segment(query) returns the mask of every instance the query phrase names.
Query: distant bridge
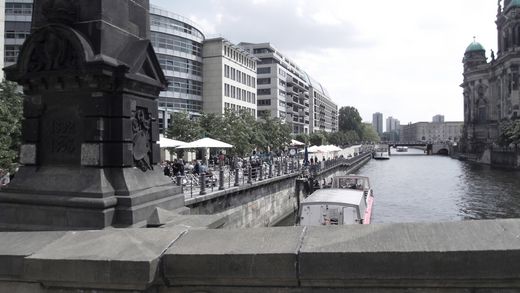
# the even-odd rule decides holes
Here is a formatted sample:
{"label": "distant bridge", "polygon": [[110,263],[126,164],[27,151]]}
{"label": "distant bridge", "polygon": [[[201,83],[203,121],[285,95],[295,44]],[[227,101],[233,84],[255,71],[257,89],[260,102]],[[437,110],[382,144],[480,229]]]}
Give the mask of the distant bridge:
{"label": "distant bridge", "polygon": [[[424,147],[426,154],[431,155],[450,155],[450,149],[451,151],[450,145],[444,142],[435,142],[423,141],[401,142],[392,142],[386,141],[388,142],[381,142],[382,144],[386,144],[395,148],[400,146],[415,147]],[[391,154],[391,150],[389,148],[389,154]]]}

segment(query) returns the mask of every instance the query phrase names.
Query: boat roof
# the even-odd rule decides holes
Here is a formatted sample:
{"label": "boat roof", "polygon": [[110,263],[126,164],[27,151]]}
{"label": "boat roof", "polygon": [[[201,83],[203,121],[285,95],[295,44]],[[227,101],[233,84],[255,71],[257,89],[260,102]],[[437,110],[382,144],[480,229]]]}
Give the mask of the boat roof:
{"label": "boat roof", "polygon": [[319,189],[314,192],[307,198],[302,201],[302,204],[317,204],[321,203],[336,204],[353,205],[358,206],[364,199],[364,195],[363,191],[351,189],[340,189],[331,188],[327,189]]}

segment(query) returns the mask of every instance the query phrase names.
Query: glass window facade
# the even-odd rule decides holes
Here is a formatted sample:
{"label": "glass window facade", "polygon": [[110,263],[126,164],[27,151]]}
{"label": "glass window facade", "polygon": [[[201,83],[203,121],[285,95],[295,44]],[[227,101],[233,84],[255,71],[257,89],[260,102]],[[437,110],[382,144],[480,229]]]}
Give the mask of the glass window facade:
{"label": "glass window facade", "polygon": [[162,69],[176,72],[190,74],[200,76],[202,76],[202,63],[195,61],[183,58],[161,54],[157,54],[158,59]]}
{"label": "glass window facade", "polygon": [[6,65],[16,63],[20,49],[21,49],[21,45],[5,45],[4,48],[4,61]]}
{"label": "glass window facade", "polygon": [[32,3],[5,3],[5,14],[8,15],[19,15],[32,16]]}
{"label": "glass window facade", "polygon": [[169,83],[168,87],[168,91],[176,93],[195,95],[201,96],[202,94],[202,82],[197,81],[193,80],[173,77],[167,77],[168,83]]}
{"label": "glass window facade", "polygon": [[197,56],[202,56],[202,44],[182,37],[156,32],[151,32],[150,39],[152,43],[155,48],[166,49],[185,53],[190,54]]}
{"label": "glass window facade", "polygon": [[204,37],[202,33],[190,25],[174,19],[158,15],[153,15],[153,13],[150,17],[150,21],[151,25],[173,30],[184,33],[190,34],[198,38],[203,39]]}

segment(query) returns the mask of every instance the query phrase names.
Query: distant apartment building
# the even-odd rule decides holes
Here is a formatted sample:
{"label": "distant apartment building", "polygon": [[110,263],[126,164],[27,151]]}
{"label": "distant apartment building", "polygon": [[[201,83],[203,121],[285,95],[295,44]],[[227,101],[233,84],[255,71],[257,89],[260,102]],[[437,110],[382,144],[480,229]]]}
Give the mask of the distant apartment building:
{"label": "distant apartment building", "polygon": [[332,101],[326,89],[318,82],[308,75],[307,75],[309,83],[310,89],[310,132],[312,133],[320,131],[329,132],[338,132],[338,105]]}
{"label": "distant apartment building", "polygon": [[373,127],[380,136],[383,134],[383,114],[378,112],[377,112],[373,114],[372,125]]}
{"label": "distant apartment building", "polygon": [[256,80],[256,69],[258,59],[251,54],[240,47],[234,45],[224,38],[205,39],[202,56],[203,58],[203,74],[204,78],[203,91],[203,109],[205,113],[214,113],[223,114],[227,108],[236,111],[245,111],[256,118],[257,111],[256,94],[257,81]]}
{"label": "distant apartment building", "polygon": [[259,118],[264,116],[277,117],[283,121],[291,125],[294,134],[309,133],[311,120],[310,109],[310,88],[306,73],[302,70],[292,61],[277,50],[274,46],[269,43],[261,43],[257,44],[245,43],[238,44],[260,60],[257,64],[257,109]]}
{"label": "distant apartment building", "polygon": [[441,123],[435,122],[420,122],[412,124],[404,125],[403,124],[400,139],[403,142],[428,141],[429,142],[441,142],[450,141],[455,142],[459,141],[462,135],[463,122],[445,122]]}
{"label": "distant apartment building", "polygon": [[444,116],[445,115],[435,115],[434,117],[433,115],[432,122],[435,123],[443,123],[445,119]]}
{"label": "distant apartment building", "polygon": [[394,132],[398,133],[400,130],[400,122],[399,120],[394,118],[391,116],[386,119],[386,132]]}

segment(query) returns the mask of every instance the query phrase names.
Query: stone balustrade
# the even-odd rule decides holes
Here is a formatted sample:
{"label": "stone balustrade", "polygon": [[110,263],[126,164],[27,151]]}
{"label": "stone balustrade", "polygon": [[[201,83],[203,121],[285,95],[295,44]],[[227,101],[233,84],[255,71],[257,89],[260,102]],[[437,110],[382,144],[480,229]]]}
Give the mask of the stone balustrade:
{"label": "stone balustrade", "polygon": [[64,232],[0,232],[0,292],[212,292],[387,292],[441,292],[458,293],[519,292],[520,285],[520,220],[508,220],[470,221],[447,223],[385,224],[333,227],[295,227],[228,230],[210,230],[190,229],[184,226],[161,229],[111,229],[99,231]]}

